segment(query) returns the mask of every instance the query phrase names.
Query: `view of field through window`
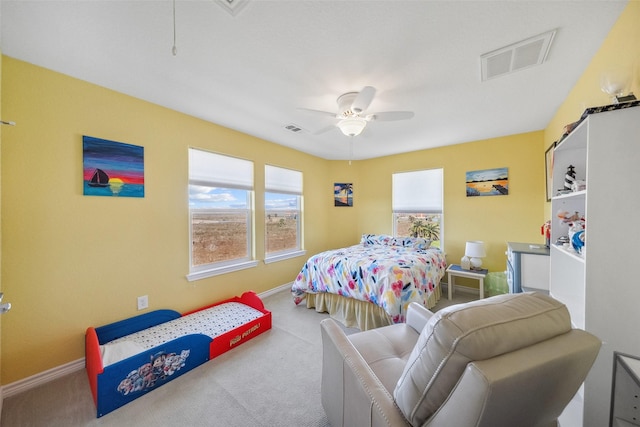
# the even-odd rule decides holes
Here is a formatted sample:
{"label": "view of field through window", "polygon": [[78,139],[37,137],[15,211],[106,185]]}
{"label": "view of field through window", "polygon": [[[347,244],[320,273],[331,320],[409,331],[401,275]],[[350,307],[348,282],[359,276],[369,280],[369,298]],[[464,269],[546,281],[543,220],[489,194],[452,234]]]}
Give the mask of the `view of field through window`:
{"label": "view of field through window", "polygon": [[298,241],[297,237],[298,229],[298,212],[294,211],[267,211],[265,219],[265,228],[266,232],[265,251],[267,254],[289,250],[294,250],[298,248]]}
{"label": "view of field through window", "polygon": [[249,219],[247,212],[211,210],[200,210],[194,209],[191,214],[192,238],[192,265],[197,266],[247,257],[248,252],[248,238],[247,223]]}
{"label": "view of field through window", "polygon": [[[246,224],[248,220],[248,214],[235,212],[223,212],[216,210],[192,210],[192,264],[197,266],[236,259],[245,257],[248,253],[247,242],[247,231]],[[265,223],[266,237],[266,253],[272,253],[297,249],[297,227],[298,213],[294,211],[279,211],[275,212],[267,212]]]}

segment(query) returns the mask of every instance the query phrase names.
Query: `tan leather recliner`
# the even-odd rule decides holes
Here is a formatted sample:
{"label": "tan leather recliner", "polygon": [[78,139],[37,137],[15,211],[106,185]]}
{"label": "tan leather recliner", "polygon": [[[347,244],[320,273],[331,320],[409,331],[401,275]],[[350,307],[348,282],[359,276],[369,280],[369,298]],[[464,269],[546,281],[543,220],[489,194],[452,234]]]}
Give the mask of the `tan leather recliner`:
{"label": "tan leather recliner", "polygon": [[397,324],[348,335],[334,319],[326,319],[321,322],[323,349],[322,384],[322,403],[332,427],[386,426],[459,427],[473,426],[498,427],[556,426],[558,417],[580,387],[597,356],[601,343],[596,337],[582,330],[572,329],[568,311],[562,303],[541,293],[526,293],[501,295],[465,304],[451,306],[434,313],[415,303],[410,304],[406,324]]}

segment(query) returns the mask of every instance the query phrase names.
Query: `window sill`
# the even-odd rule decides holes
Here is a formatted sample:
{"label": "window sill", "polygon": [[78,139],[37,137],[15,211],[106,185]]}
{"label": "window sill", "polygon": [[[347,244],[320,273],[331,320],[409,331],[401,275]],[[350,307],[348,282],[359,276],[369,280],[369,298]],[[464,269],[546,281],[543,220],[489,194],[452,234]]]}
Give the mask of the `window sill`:
{"label": "window sill", "polygon": [[294,251],[285,253],[277,254],[271,256],[267,258],[266,257],[263,263],[268,264],[305,255],[306,254],[306,250],[297,250],[299,251]]}
{"label": "window sill", "polygon": [[187,275],[186,277],[189,282],[215,276],[228,273],[242,270],[255,267],[258,265],[258,261],[253,260],[236,264],[215,268],[194,272]]}

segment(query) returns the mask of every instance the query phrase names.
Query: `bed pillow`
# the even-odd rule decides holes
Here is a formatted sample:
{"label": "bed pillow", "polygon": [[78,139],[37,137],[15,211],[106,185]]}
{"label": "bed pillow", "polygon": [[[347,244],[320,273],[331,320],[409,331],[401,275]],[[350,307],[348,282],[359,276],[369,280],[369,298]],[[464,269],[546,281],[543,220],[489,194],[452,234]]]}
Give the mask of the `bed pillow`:
{"label": "bed pillow", "polygon": [[382,245],[388,245],[392,237],[388,235],[370,234],[363,234],[361,240],[361,244],[365,246]]}
{"label": "bed pillow", "polygon": [[408,237],[395,237],[387,235],[369,234],[363,234],[360,243],[365,246],[381,245],[390,246],[397,246],[413,248],[421,250],[425,250],[429,248],[432,241],[424,238]]}
{"label": "bed pillow", "polygon": [[436,312],[429,320],[423,329],[394,390],[394,397],[398,406],[413,426],[422,425],[444,403],[470,361],[484,360],[541,342],[570,331],[571,325],[567,308],[555,299],[537,292],[524,293],[501,295],[465,304],[450,306]]}
{"label": "bed pillow", "polygon": [[145,351],[145,348],[132,341],[124,341],[116,343],[108,343],[100,346],[100,350],[102,358],[103,367],[105,367]]}
{"label": "bed pillow", "polygon": [[428,249],[431,244],[431,241],[424,238],[414,237],[393,237],[390,243],[393,245],[406,247],[423,250]]}

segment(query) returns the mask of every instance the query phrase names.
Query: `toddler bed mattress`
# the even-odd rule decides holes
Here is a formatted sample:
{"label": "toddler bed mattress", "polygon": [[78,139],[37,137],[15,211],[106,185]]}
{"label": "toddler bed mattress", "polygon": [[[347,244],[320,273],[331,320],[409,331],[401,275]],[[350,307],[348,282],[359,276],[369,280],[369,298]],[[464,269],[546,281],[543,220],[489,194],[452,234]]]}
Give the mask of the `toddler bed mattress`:
{"label": "toddler bed mattress", "polygon": [[158,310],[100,327],[87,329],[85,347],[87,373],[99,417],[108,413],[223,353],[271,328],[271,313],[265,309],[259,297],[254,292],[248,292],[240,296],[182,314],[172,310]]}

